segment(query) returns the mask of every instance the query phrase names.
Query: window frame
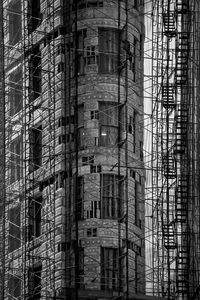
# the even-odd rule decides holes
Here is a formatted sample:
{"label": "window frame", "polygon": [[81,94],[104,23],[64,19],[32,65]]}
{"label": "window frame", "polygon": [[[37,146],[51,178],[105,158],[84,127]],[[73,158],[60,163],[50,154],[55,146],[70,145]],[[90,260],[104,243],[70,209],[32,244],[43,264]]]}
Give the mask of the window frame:
{"label": "window frame", "polygon": [[[100,218],[103,219],[119,219],[123,214],[123,205],[125,197],[124,181],[124,177],[109,173],[102,173],[104,174],[100,174],[100,197],[101,201],[100,206]],[[120,210],[119,207],[119,203],[120,205]]]}

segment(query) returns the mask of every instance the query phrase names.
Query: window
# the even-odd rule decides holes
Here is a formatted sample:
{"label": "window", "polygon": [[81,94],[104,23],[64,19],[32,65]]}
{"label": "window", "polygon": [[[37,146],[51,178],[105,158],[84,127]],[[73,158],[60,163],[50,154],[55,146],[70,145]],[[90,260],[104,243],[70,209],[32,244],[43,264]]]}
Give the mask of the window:
{"label": "window", "polygon": [[28,24],[29,34],[31,33],[40,25],[41,21],[40,1],[41,0],[28,0]]}
{"label": "window", "polygon": [[91,209],[89,210],[87,210],[87,219],[93,218],[97,218],[97,209],[99,209],[99,201],[91,201]]}
{"label": "window", "polygon": [[78,176],[76,180],[77,180],[77,185],[76,196],[76,207],[75,211],[77,215],[77,219],[80,220],[82,220],[84,217],[84,177],[82,176]]}
{"label": "window", "polygon": [[9,94],[10,112],[11,117],[22,109],[23,98],[22,89],[22,67],[18,68],[15,71],[10,74],[9,79]]}
{"label": "window", "polygon": [[39,126],[39,127],[31,129],[30,134],[30,170],[31,172],[38,169],[42,164],[42,126]]}
{"label": "window", "polygon": [[34,101],[37,98],[41,95],[41,85],[42,81],[41,74],[41,53],[39,50],[39,46],[36,46],[34,50],[29,62],[29,67],[30,85],[30,102]]}
{"label": "window", "polygon": [[[101,218],[112,218],[117,219],[115,218],[120,218],[123,212],[124,194],[124,181],[123,177],[112,174],[101,174]],[[118,205],[120,200],[120,208]]]}
{"label": "window", "polygon": [[81,105],[79,106],[78,107],[78,145],[79,149],[84,149],[84,107],[85,106]]}
{"label": "window", "polygon": [[19,248],[21,244],[20,240],[21,236],[20,231],[20,205],[17,206],[9,209],[8,213],[9,227],[8,246],[8,252],[11,252]]}
{"label": "window", "polygon": [[138,43],[138,39],[134,37],[133,48],[133,53],[132,62],[130,66],[131,66],[131,68],[133,75],[133,80],[135,83],[136,79],[136,72],[137,70],[136,65],[137,59],[139,59],[137,51]]}
{"label": "window", "polygon": [[41,217],[42,201],[42,197],[38,197],[40,198],[33,199],[29,199],[29,235],[28,233],[29,240],[33,240],[32,239],[40,236],[41,234]]}
{"label": "window", "polygon": [[29,268],[28,277],[28,284],[29,298],[27,299],[33,300],[37,300],[41,299],[41,278],[42,268],[42,264],[38,264],[37,266],[32,266],[34,267]]}
{"label": "window", "polygon": [[80,247],[78,249],[78,267],[79,265],[78,272],[78,288],[84,288],[84,248]]}
{"label": "window", "polygon": [[101,173],[102,169],[101,165],[90,165],[90,173]]}
{"label": "window", "polygon": [[9,27],[9,42],[11,45],[15,45],[18,41],[19,42],[22,36],[22,30],[21,11],[21,0],[16,0],[18,1],[12,1],[8,9]]}
{"label": "window", "polygon": [[22,136],[19,137],[12,142],[11,143],[10,149],[11,155],[10,174],[11,174],[10,179],[10,183],[12,183],[16,181],[21,179],[23,175],[22,160],[23,149],[22,148]]}
{"label": "window", "polygon": [[[78,9],[97,7],[103,7],[103,0],[77,0],[77,5]],[[75,0],[74,0],[74,4],[75,2]],[[75,10],[75,7],[74,8]]]}
{"label": "window", "polygon": [[104,290],[117,290],[118,284],[119,259],[118,258],[118,249],[112,248],[101,247],[101,289]]}
{"label": "window", "polygon": [[141,218],[140,203],[140,202],[141,186],[139,182],[137,181],[135,181],[135,223],[140,229],[141,227]]}
{"label": "window", "polygon": [[65,144],[66,142],[66,135],[59,135],[58,139],[58,143],[61,144]]}
{"label": "window", "polygon": [[133,142],[132,140],[133,146],[133,153],[135,153],[136,149],[136,120],[137,114],[135,110],[134,111],[133,113],[130,117],[129,115],[129,120],[128,131],[131,135],[132,134],[133,138]]}
{"label": "window", "polygon": [[88,46],[87,48],[87,52],[86,61],[87,65],[96,64],[97,64],[97,58],[96,53],[95,46]]}
{"label": "window", "polygon": [[83,165],[93,164],[94,162],[94,156],[85,156],[87,157],[82,157],[82,165],[85,166]]}
{"label": "window", "polygon": [[140,141],[140,160],[143,161],[143,143],[144,142]]}
{"label": "window", "polygon": [[87,228],[87,237],[96,237],[97,235],[97,228]]}
{"label": "window", "polygon": [[100,110],[99,114],[100,134],[100,146],[104,146],[111,147],[117,144],[118,140],[118,107],[116,103],[103,102],[99,102],[99,110]]}
{"label": "window", "polygon": [[[78,31],[75,39],[77,39],[77,49],[76,66],[77,70],[76,69],[75,74],[76,76],[76,71],[78,76],[84,74],[85,66],[85,56],[84,58],[85,43],[84,43],[86,36],[86,29],[85,29]],[[76,45],[73,46],[75,49]]]}
{"label": "window", "polygon": [[57,67],[57,73],[64,72],[64,63],[62,62],[60,62]]}
{"label": "window", "polygon": [[92,111],[90,112],[91,118],[92,119],[93,119],[99,120],[99,111],[97,110]]}
{"label": "window", "polygon": [[65,54],[65,49],[64,44],[59,44],[57,47],[57,55],[64,54]]}
{"label": "window", "polygon": [[118,72],[118,43],[120,39],[119,38],[119,32],[117,29],[105,28],[99,28],[99,72],[102,73],[109,73],[113,74]]}
{"label": "window", "polygon": [[10,274],[9,276],[8,283],[8,291],[12,298],[8,298],[11,299],[20,299],[21,293],[21,281],[19,277],[17,275],[17,277]]}

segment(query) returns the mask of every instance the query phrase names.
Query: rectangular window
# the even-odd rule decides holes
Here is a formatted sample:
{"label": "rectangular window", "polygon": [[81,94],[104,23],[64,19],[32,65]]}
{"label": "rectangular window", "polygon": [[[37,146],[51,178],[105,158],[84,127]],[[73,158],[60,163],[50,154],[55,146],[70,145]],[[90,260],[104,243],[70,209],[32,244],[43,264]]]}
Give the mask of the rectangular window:
{"label": "rectangular window", "polygon": [[79,107],[78,105],[78,145],[79,149],[84,149],[84,105],[80,105]]}
{"label": "rectangular window", "polygon": [[8,213],[9,227],[8,246],[8,251],[9,253],[19,248],[21,244],[20,240],[21,236],[20,231],[20,205],[17,206],[9,209]]}
{"label": "rectangular window", "polygon": [[29,62],[29,67],[30,85],[30,100],[28,101],[32,102],[33,101],[41,95],[42,76],[41,71],[41,53],[38,46],[33,50],[33,52]]}
{"label": "rectangular window", "polygon": [[29,0],[28,3],[28,28],[29,34],[33,32],[40,24],[42,20],[41,19],[40,2],[40,0]]}
{"label": "rectangular window", "polygon": [[140,203],[140,202],[141,186],[139,182],[135,181],[135,223],[140,229],[141,227],[141,218]]}
{"label": "rectangular window", "polygon": [[88,165],[89,163],[89,165],[94,163],[94,156],[85,156],[87,157],[82,157],[82,163],[83,167],[84,165]]}
{"label": "rectangular window", "polygon": [[91,119],[94,119],[99,120],[99,111],[98,110],[95,110],[90,112],[91,114]]}
{"label": "rectangular window", "polygon": [[[91,8],[94,7],[103,7],[103,0],[77,0],[77,5],[78,9],[90,8],[91,6]],[[73,3],[75,3],[75,0],[74,1]],[[75,5],[74,8],[75,10]]]}
{"label": "rectangular window", "polygon": [[65,54],[65,48],[64,44],[59,44],[57,47],[57,55],[64,54]]}
{"label": "rectangular window", "polygon": [[138,46],[138,39],[134,37],[133,48],[133,55],[132,59],[131,68],[133,75],[133,80],[135,83],[136,79],[136,71],[137,73],[136,63],[139,58],[138,56],[137,58],[138,54],[137,48]]}
{"label": "rectangular window", "polygon": [[112,248],[101,247],[101,289],[104,290],[117,290],[118,284],[119,259],[118,258],[118,249]]}
{"label": "rectangular window", "polygon": [[22,16],[21,9],[21,0],[16,0],[18,1],[12,1],[10,5],[9,6],[8,10],[9,26],[9,42],[11,45],[15,45],[18,41],[19,42],[22,36],[22,25],[21,14]]}
{"label": "rectangular window", "polygon": [[[101,174],[101,218],[113,218],[115,219],[120,218],[123,212],[124,194],[124,181],[123,177],[112,174]],[[120,208],[118,205],[120,200]]]}
{"label": "rectangular window", "polygon": [[99,114],[100,134],[100,146],[104,146],[111,147],[117,144],[118,140],[118,107],[116,103],[103,102],[99,102]]}
{"label": "rectangular window", "polygon": [[36,128],[32,128],[30,132],[30,170],[31,172],[38,169],[42,164],[42,126],[40,126]]}
{"label": "rectangular window", "polygon": [[87,65],[96,64],[97,64],[97,59],[95,46],[88,46],[87,48],[87,52],[86,61]]}
{"label": "rectangular window", "polygon": [[10,149],[11,155],[10,172],[11,176],[10,179],[10,183],[12,183],[16,181],[21,179],[23,175],[23,166],[22,162],[23,162],[22,158],[23,152],[22,136],[19,137],[12,142],[11,143]]}
{"label": "rectangular window", "polygon": [[84,248],[80,247],[79,246],[78,253],[79,262],[78,265],[79,267],[78,272],[79,270],[78,279],[78,287],[80,288],[84,288]]}
{"label": "rectangular window", "polygon": [[18,112],[22,109],[23,101],[22,82],[22,68],[20,67],[10,74],[9,79],[9,95],[8,93],[9,98],[10,110],[10,115],[12,116]]}
{"label": "rectangular window", "polygon": [[140,141],[140,160],[143,161],[143,143],[144,142]]}
{"label": "rectangular window", "polygon": [[21,293],[21,278],[20,280],[19,276],[16,276],[9,274],[8,285],[8,291],[11,297],[10,299],[20,299]]}
{"label": "rectangular window", "polygon": [[99,28],[99,72],[102,73],[109,73],[113,74],[114,73],[118,74],[118,44],[120,39],[119,38],[119,32],[117,29],[105,28]]}
{"label": "rectangular window", "polygon": [[133,113],[130,117],[129,115],[129,120],[128,131],[131,135],[132,133],[133,139],[133,153],[135,153],[136,149],[136,120],[137,114],[135,110],[134,111]]}
{"label": "rectangular window", "polygon": [[[76,59],[77,71],[76,69],[75,74],[80,75],[84,74],[85,68],[85,59],[84,55],[85,47],[85,43],[84,43],[86,36],[86,29],[84,29],[79,31],[78,30],[76,38],[77,40],[77,55]],[[76,47],[76,45],[73,46]]]}
{"label": "rectangular window", "polygon": [[84,217],[84,178],[83,176],[79,176],[78,178],[77,176],[77,189],[75,197],[76,197],[76,207],[75,211],[77,214],[77,216],[78,220],[82,220]]}
{"label": "rectangular window", "polygon": [[42,197],[39,197],[35,199],[29,199],[29,235],[28,233],[29,240],[33,240],[32,239],[40,236],[41,234],[41,217],[42,201]]}
{"label": "rectangular window", "polygon": [[62,62],[60,62],[57,67],[57,73],[64,72],[64,63]]}
{"label": "rectangular window", "polygon": [[30,268],[29,267],[28,278],[28,284],[29,298],[27,299],[33,300],[37,300],[41,299],[41,282],[42,264],[37,265],[39,266],[34,266]]}

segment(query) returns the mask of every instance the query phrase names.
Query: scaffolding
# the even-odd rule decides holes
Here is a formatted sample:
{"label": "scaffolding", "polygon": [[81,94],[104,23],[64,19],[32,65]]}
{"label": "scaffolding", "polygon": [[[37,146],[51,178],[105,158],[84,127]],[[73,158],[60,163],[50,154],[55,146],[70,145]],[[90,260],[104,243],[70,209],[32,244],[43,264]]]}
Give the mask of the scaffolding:
{"label": "scaffolding", "polygon": [[[3,78],[0,101],[5,110],[1,110],[0,133],[5,144],[0,147],[2,163],[0,175],[2,194],[1,201],[2,213],[0,217],[2,240],[0,257],[1,263],[1,299],[90,299],[111,299],[119,297],[126,299],[138,293],[144,294],[144,184],[145,178],[143,156],[143,123],[142,119],[143,107],[142,101],[143,93],[142,75],[143,69],[143,4],[136,1],[119,1],[83,0],[79,1],[25,0],[5,0],[1,2],[2,23],[1,72]],[[132,14],[137,16],[133,25]]]}

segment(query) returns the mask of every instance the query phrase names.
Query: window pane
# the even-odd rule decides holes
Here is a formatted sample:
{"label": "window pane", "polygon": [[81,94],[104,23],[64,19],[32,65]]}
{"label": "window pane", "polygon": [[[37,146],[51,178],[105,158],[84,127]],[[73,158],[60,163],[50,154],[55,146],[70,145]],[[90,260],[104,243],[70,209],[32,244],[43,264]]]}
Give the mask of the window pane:
{"label": "window pane", "polygon": [[118,46],[119,34],[117,29],[99,28],[99,72],[104,73],[117,73],[118,69]]}
{"label": "window pane", "polygon": [[118,136],[118,128],[116,127],[106,126],[102,126],[101,128],[100,145],[101,146],[113,146],[117,144]]}

